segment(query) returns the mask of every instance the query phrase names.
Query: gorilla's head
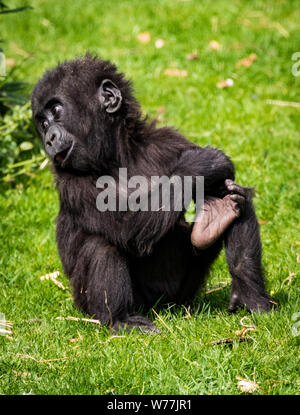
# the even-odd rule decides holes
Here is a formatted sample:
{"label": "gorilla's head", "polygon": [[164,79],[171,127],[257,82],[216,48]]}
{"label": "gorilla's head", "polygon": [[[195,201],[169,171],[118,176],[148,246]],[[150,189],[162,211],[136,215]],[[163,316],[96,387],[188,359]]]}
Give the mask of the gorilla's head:
{"label": "gorilla's head", "polygon": [[53,162],[57,170],[89,171],[108,167],[102,164],[114,163],[117,152],[118,140],[122,134],[128,134],[135,126],[141,115],[138,103],[133,96],[130,83],[124,79],[123,75],[117,72],[116,67],[109,62],[87,54],[83,57],[60,64],[54,69],[46,72],[36,85],[32,94],[32,107],[34,123],[43,143],[46,152]]}

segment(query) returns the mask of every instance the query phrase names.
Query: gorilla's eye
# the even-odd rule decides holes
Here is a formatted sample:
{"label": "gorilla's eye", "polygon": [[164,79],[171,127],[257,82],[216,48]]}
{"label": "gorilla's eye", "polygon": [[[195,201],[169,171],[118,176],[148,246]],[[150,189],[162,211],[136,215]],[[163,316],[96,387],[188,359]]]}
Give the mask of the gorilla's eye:
{"label": "gorilla's eye", "polygon": [[41,122],[41,126],[43,130],[43,131],[47,131],[48,127],[49,129],[49,124],[48,120],[44,119],[46,120],[42,120]]}
{"label": "gorilla's eye", "polygon": [[59,104],[55,104],[51,109],[51,111],[55,119],[58,119],[60,117],[62,110],[62,106]]}

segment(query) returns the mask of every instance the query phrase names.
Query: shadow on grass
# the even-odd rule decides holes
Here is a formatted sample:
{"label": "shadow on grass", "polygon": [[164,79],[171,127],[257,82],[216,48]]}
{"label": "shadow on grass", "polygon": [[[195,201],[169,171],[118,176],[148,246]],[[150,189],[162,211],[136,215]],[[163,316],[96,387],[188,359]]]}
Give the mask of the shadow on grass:
{"label": "shadow on grass", "polygon": [[[155,311],[160,312],[167,310],[173,314],[179,316],[188,312],[192,315],[204,314],[209,312],[214,314],[223,313],[230,315],[228,308],[230,298],[231,286],[229,285],[219,290],[211,293],[200,292],[193,300],[182,305],[172,304],[156,304],[153,308]],[[283,288],[272,297],[272,300],[276,303],[273,311],[279,310],[290,303],[289,295]],[[140,310],[142,313],[147,315],[152,319],[154,316],[152,311],[144,312]],[[239,309],[246,314],[251,314],[245,309]]]}
{"label": "shadow on grass", "polygon": [[183,305],[172,303],[166,304],[157,302],[149,311],[141,309],[138,312],[151,318],[155,317],[152,310],[153,309],[157,312],[162,312],[166,310],[172,314],[179,316],[187,313],[191,313],[192,315],[203,314],[210,312],[216,313],[221,312],[227,312],[227,308],[229,303],[230,291],[230,286],[225,286],[222,290],[207,294],[201,292],[192,300],[183,304]]}

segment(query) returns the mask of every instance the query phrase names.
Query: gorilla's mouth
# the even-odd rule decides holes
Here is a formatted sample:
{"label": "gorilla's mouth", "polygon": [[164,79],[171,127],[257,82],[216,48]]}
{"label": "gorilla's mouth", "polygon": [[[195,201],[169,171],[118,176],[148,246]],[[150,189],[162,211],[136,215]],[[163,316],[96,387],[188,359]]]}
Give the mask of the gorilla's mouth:
{"label": "gorilla's mouth", "polygon": [[55,155],[54,159],[57,163],[61,165],[66,162],[66,161],[69,157],[73,149],[73,147],[74,143],[73,143],[65,149],[59,152]]}

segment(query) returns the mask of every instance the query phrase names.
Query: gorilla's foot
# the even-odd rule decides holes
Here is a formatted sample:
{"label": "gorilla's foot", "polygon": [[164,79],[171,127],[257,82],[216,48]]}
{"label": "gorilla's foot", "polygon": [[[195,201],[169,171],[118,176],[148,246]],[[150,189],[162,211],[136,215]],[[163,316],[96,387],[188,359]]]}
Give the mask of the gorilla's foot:
{"label": "gorilla's foot", "polygon": [[235,219],[240,216],[240,212],[245,202],[245,198],[247,197],[246,189],[238,185],[231,180],[226,180],[225,183],[227,189],[232,193],[227,195],[222,199],[214,197],[205,197],[203,209],[196,218],[191,236],[192,244],[199,249],[205,249],[211,246],[224,232]]}
{"label": "gorilla's foot", "polygon": [[193,245],[199,249],[205,249],[211,246],[223,233],[232,222],[238,217],[240,213],[239,209],[229,195],[227,195],[222,199],[211,197],[205,198],[204,202],[203,211],[198,216],[194,224],[191,239]]}
{"label": "gorilla's foot", "polygon": [[159,333],[159,330],[151,320],[145,317],[138,315],[133,315],[135,316],[130,316],[125,320],[127,321],[116,321],[113,326],[112,329],[113,332],[122,331],[130,332],[131,330],[135,328],[143,332],[144,333],[150,334],[154,334]]}
{"label": "gorilla's foot", "polygon": [[236,290],[232,289],[229,306],[228,307],[228,313],[232,313],[236,312],[239,308],[246,308],[247,311],[252,312],[257,312],[266,313],[276,308],[277,305],[278,304],[271,300],[267,293],[250,293],[250,291],[244,296]]}

